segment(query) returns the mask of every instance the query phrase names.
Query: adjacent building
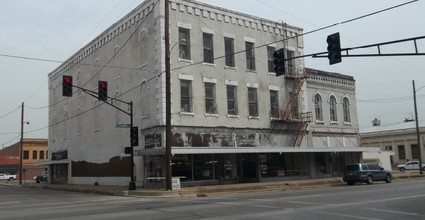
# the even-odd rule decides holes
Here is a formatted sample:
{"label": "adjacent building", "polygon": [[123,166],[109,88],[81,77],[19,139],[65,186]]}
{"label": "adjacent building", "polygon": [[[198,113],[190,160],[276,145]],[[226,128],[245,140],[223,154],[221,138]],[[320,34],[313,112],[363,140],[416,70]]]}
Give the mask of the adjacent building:
{"label": "adjacent building", "polygon": [[[398,163],[399,164],[404,163],[410,160],[419,160],[420,154],[424,155],[424,148],[419,149],[416,128],[416,122],[414,121],[408,120],[402,123],[390,125],[380,125],[379,119],[374,119],[374,126],[362,130],[360,134],[361,136],[361,147],[378,147],[381,153],[387,152],[391,155],[390,162],[394,169]],[[425,136],[425,127],[419,127],[421,145],[424,146]],[[425,159],[422,155],[422,161],[425,161]]]}
{"label": "adjacent building", "polygon": [[[339,175],[344,164],[361,160],[363,151],[377,151],[376,148],[359,148],[359,144],[354,79],[349,76],[304,68],[303,59],[287,59],[285,76],[277,77],[274,71],[273,52],[284,47],[286,58],[303,55],[304,47],[301,28],[257,17],[192,0],[172,0],[169,4],[170,57],[171,63],[172,175],[181,178],[182,186],[244,182],[281,180],[287,178],[314,178]],[[165,48],[164,1],[147,0],[70,57],[67,61],[49,74],[49,146],[50,158],[49,165],[53,183],[127,185],[130,179],[131,160],[124,149],[130,145],[130,101],[133,107],[133,124],[138,127],[139,143],[134,149],[134,173],[137,186],[162,186],[165,173],[165,126],[166,120]],[[62,75],[73,76],[74,92],[72,97],[62,97]],[[99,81],[107,81],[109,98],[104,102],[97,99]]]}
{"label": "adjacent building", "polygon": [[[48,161],[48,139],[28,138],[24,138],[22,148],[23,146],[22,157],[22,180],[32,180],[34,176],[39,175],[48,166],[33,166],[39,163],[44,163]],[[19,141],[16,143],[11,145],[0,150],[0,173],[4,173],[19,174],[20,162],[20,149],[21,145]]]}

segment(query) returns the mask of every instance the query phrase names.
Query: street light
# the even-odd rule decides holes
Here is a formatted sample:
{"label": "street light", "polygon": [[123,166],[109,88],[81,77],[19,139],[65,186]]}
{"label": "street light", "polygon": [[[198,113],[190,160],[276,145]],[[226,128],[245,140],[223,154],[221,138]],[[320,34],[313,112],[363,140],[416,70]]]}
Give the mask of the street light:
{"label": "street light", "polygon": [[417,107],[416,96],[416,92],[423,88],[425,88],[425,86],[423,86],[419,88],[416,90],[415,87],[415,82],[416,81],[412,80],[413,87],[414,103],[415,116],[416,126],[417,141],[419,153],[419,171],[421,176],[423,174],[422,165],[422,151],[420,141],[420,136],[419,127],[418,116]]}
{"label": "street light", "polygon": [[19,184],[22,185],[23,166],[23,132],[24,134],[23,130],[24,124],[28,124],[31,122],[25,121],[24,123],[24,102],[22,102],[21,111],[21,130],[20,147],[20,156],[19,171]]}

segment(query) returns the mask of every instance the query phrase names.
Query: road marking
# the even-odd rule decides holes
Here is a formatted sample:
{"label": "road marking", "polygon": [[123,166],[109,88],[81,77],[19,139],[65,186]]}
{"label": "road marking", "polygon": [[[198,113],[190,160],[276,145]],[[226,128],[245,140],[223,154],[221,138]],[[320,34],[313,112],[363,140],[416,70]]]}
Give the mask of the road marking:
{"label": "road marking", "polygon": [[357,216],[342,214],[336,213],[326,212],[317,212],[319,213],[329,215],[338,216],[351,218],[358,219],[373,220],[383,220],[381,219],[372,218],[362,217]]}
{"label": "road marking", "polygon": [[295,201],[286,201],[284,202],[299,204],[315,205],[333,205],[333,204],[317,203],[311,202]]}
{"label": "road marking", "polygon": [[0,202],[0,205],[14,204],[21,203],[18,201],[11,201],[7,202]]}
{"label": "road marking", "polygon": [[226,205],[243,206],[252,207],[263,208],[276,209],[280,209],[280,207],[274,206],[261,205],[247,204],[240,203],[224,202],[216,202],[216,204]]}
{"label": "road marking", "polygon": [[363,208],[366,209],[376,211],[391,213],[399,214],[404,215],[410,215],[415,216],[420,215],[416,213],[404,212],[399,211],[387,210],[383,209],[369,208]]}

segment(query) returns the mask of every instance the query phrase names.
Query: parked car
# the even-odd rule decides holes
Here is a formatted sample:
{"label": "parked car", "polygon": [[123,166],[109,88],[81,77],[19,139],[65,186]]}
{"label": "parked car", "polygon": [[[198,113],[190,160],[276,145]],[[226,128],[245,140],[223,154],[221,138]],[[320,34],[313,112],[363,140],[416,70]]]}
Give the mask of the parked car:
{"label": "parked car", "polygon": [[34,180],[36,181],[36,183],[44,182],[48,182],[48,173],[47,171],[43,171],[41,174],[35,177],[34,176]]}
{"label": "parked car", "polygon": [[374,181],[384,181],[387,183],[391,183],[392,181],[392,174],[377,164],[367,163],[356,163],[354,164],[350,164],[345,166],[343,180],[345,182],[349,185],[353,185],[354,183],[359,182],[361,183],[366,182],[368,184],[373,184]]}
{"label": "parked car", "polygon": [[[410,162],[405,162],[407,163],[397,165],[397,168],[402,172],[404,172],[406,170],[419,170],[419,161],[408,161]],[[425,164],[422,164],[422,170],[424,170],[425,172]]]}
{"label": "parked car", "polygon": [[0,180],[6,180],[11,181],[15,179],[16,179],[17,175],[12,175],[4,173],[0,173]]}

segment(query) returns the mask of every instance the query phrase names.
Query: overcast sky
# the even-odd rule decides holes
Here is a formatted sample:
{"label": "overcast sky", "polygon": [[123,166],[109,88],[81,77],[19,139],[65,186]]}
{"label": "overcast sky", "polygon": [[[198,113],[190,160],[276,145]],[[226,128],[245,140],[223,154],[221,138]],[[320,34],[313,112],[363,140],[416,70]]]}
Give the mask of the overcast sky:
{"label": "overcast sky", "polygon": [[[25,125],[25,137],[40,138],[47,138],[48,113],[48,81],[47,74],[60,64],[59,63],[13,58],[8,55],[63,61],[143,1],[138,0],[0,0],[0,149],[19,141],[20,133],[21,110],[17,108],[25,101],[25,121],[29,121],[30,125]],[[404,119],[414,117],[412,80],[415,80],[417,89],[425,85],[425,56],[410,56],[408,57],[389,57],[343,58],[342,63],[329,66],[327,59],[305,58],[306,67],[350,75],[355,77],[360,129],[370,127],[373,119],[378,117],[383,125],[402,123]],[[410,1],[382,0],[301,0],[293,1],[271,0],[204,0],[204,2],[277,21],[303,28],[305,33]],[[327,51],[326,36],[338,31],[341,35],[341,43],[343,48],[365,45],[421,36],[425,36],[425,1],[421,0],[368,17],[338,25],[320,31],[305,35],[305,54]],[[425,88],[417,91],[420,126],[425,126]],[[413,42],[380,48],[382,52],[414,52]],[[419,40],[418,47],[420,52],[425,52],[425,40]],[[367,49],[359,53],[374,53],[377,49]]]}

